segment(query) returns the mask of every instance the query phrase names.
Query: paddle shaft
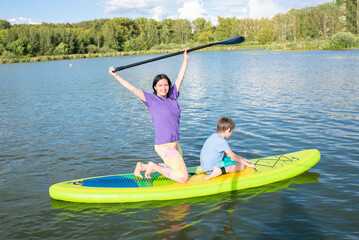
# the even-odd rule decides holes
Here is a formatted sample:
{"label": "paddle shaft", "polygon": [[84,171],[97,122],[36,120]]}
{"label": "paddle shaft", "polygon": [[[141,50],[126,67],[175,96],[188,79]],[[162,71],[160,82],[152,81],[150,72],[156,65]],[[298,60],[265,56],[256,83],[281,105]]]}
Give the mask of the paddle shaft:
{"label": "paddle shaft", "polygon": [[[131,64],[115,68],[115,72],[123,70],[129,68],[152,62],[171,57],[185,53],[184,52],[184,50],[181,51],[164,55],[154,58],[146,60]],[[244,38],[242,37],[238,37],[236,38],[232,38],[236,40],[235,41],[231,41],[232,39],[220,42],[212,43],[204,45],[189,49],[186,51],[189,52],[194,51],[208,47],[219,44],[232,44],[239,43],[244,41]]]}

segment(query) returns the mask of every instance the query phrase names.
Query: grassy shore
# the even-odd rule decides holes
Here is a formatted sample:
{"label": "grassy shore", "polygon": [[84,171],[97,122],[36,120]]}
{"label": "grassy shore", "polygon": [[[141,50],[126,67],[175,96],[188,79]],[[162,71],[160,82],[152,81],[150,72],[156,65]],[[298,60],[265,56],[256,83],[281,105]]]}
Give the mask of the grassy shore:
{"label": "grassy shore", "polygon": [[[219,45],[212,47],[203,49],[200,51],[214,51],[255,49],[282,50],[286,51],[311,50],[326,50],[355,49],[359,48],[359,38],[349,33],[339,33],[327,39],[290,42],[274,42],[264,45],[257,42],[244,42],[243,44],[235,45]],[[181,44],[158,45],[150,50],[144,51],[116,52],[102,53],[92,53],[84,54],[62,55],[42,56],[32,57],[17,57],[13,55],[7,56],[0,55],[0,64],[34,62],[61,60],[88,58],[108,57],[151,54],[162,54],[176,52],[186,48],[191,48],[201,45],[197,43],[195,44]]]}
{"label": "grassy shore", "polygon": [[[125,56],[138,55],[159,54],[163,54],[176,52],[188,47],[188,45],[183,45],[183,48],[171,49],[155,49],[140,51],[119,52],[99,53],[78,54],[64,55],[55,55],[47,56],[27,57],[26,56],[20,57],[15,57],[15,56],[8,58],[1,58],[3,56],[0,56],[0,65],[1,64],[17,63],[49,61],[73,59],[90,58],[108,57]],[[229,50],[248,49],[244,47],[234,47],[213,47],[206,49],[200,51],[218,51]],[[265,48],[265,46],[258,46],[254,47],[247,48],[252,49]]]}

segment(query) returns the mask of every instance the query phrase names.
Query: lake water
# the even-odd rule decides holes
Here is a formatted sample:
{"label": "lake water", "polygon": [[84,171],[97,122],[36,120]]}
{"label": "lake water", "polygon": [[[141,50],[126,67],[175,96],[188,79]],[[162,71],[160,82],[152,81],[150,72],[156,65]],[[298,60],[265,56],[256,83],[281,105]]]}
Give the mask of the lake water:
{"label": "lake water", "polygon": [[[205,140],[216,128],[218,116],[230,116],[236,124],[236,129],[228,141],[233,151],[249,159],[315,148],[321,152],[321,161],[309,171],[295,178],[258,188],[184,200],[118,204],[89,204],[69,203],[51,200],[47,189],[55,183],[79,178],[132,172],[137,161],[160,160],[154,150],[154,133],[150,117],[143,103],[124,88],[107,72],[109,66],[120,66],[151,58],[155,56],[133,56],[4,65],[0,65],[0,205],[0,239],[359,239],[359,50],[338,51],[268,52],[253,51],[195,52],[190,54],[189,65],[179,100],[182,110],[180,133],[184,158],[188,166],[198,165],[201,147]],[[141,89],[151,92],[152,78],[159,73],[166,73],[174,82],[182,61],[182,55],[122,71],[119,74]]]}

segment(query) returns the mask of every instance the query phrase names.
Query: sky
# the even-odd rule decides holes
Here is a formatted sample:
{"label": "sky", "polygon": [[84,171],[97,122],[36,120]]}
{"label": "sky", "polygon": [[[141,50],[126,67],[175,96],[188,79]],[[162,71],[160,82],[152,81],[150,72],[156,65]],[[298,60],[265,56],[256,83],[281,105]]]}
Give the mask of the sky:
{"label": "sky", "polygon": [[6,20],[12,24],[30,23],[31,24],[39,24],[43,22],[50,23],[75,23],[92,20],[105,18],[109,19],[117,17],[127,17],[133,19],[141,17],[150,18],[160,21],[167,18],[176,19],[187,19],[191,21],[197,18],[201,17],[215,24],[217,23],[217,16],[226,17],[235,17],[239,19],[246,18],[260,18],[265,17],[270,18],[279,13],[285,13],[293,8],[297,9],[307,7],[316,6],[325,2],[329,2],[332,0],[231,0],[0,0],[0,19]]}

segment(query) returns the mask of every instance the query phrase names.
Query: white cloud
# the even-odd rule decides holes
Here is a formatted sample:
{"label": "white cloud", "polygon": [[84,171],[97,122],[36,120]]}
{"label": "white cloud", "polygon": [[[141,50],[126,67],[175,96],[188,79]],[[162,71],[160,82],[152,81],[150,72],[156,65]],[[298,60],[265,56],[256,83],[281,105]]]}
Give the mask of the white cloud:
{"label": "white cloud", "polygon": [[192,1],[188,1],[184,2],[182,7],[178,9],[179,16],[177,17],[180,19],[187,19],[191,21],[198,18],[208,18],[208,14],[204,7],[204,5],[202,1],[198,0],[190,0]]}
{"label": "white cloud", "polygon": [[239,19],[244,18],[259,18],[266,17],[270,18],[280,12],[284,12],[283,0],[246,0],[242,1],[226,0],[103,0],[101,4],[104,6],[106,13],[133,18],[141,17],[152,18],[158,21],[161,21],[166,18],[177,19],[187,19],[191,21],[198,18],[203,18],[217,25],[217,16],[226,17],[235,17]]}
{"label": "white cloud", "polygon": [[129,9],[138,9],[147,8],[149,5],[149,1],[142,0],[140,1],[122,0],[111,0],[105,2],[106,11],[109,12],[118,12],[125,11]]}
{"label": "white cloud", "polygon": [[41,24],[41,22],[37,21],[34,20],[29,18],[20,17],[18,18],[12,18],[7,20],[9,23],[14,24]]}
{"label": "white cloud", "polygon": [[204,0],[107,0],[102,2],[102,4],[105,8],[105,13],[116,14],[120,14],[125,15],[130,13],[145,17],[151,17],[156,20],[160,21],[166,18],[179,19],[184,19],[193,20],[200,17],[210,20],[211,18],[208,14],[204,7]]}
{"label": "white cloud", "polygon": [[153,14],[152,18],[157,21],[160,21],[167,17],[169,12],[168,12],[164,6],[156,6],[158,7],[154,7],[153,10],[154,14]]}
{"label": "white cloud", "polygon": [[234,17],[234,16],[238,18],[244,17],[247,15],[248,11],[248,0],[243,1],[223,0],[212,0],[207,4],[206,4],[209,14],[217,16],[226,17]]}
{"label": "white cloud", "polygon": [[248,4],[249,16],[251,18],[260,18],[264,17],[271,18],[277,14],[278,13],[283,11],[283,9],[277,4],[270,0],[261,0],[263,1],[255,0],[249,0]]}
{"label": "white cloud", "polygon": [[129,12],[141,14],[149,14],[155,12],[155,15],[158,14],[159,8],[164,8],[164,5],[170,1],[162,0],[108,0],[101,3],[105,6],[105,13],[125,14]]}

